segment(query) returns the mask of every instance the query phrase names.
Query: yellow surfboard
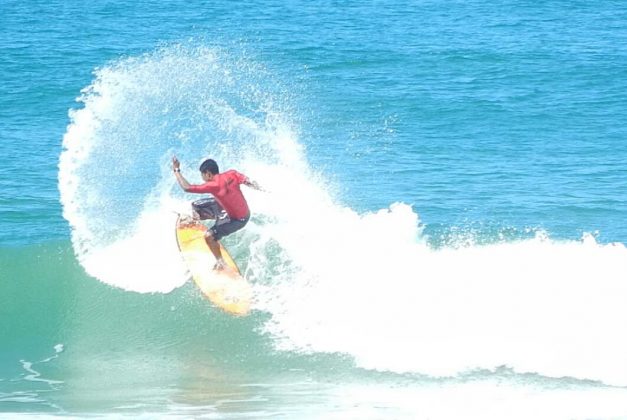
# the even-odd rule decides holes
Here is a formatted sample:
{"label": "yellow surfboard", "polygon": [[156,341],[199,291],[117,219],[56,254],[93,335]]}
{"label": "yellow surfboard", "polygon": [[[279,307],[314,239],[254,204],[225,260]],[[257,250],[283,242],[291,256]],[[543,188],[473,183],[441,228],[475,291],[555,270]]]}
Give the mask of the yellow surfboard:
{"label": "yellow surfboard", "polygon": [[215,305],[226,312],[234,315],[243,316],[248,314],[251,306],[252,292],[251,286],[242,276],[237,266],[226,249],[221,245],[222,256],[229,267],[219,270],[212,270],[216,260],[205,241],[206,226],[199,222],[187,222],[178,217],[176,224],[176,236],[179,249],[193,280],[205,296]]}

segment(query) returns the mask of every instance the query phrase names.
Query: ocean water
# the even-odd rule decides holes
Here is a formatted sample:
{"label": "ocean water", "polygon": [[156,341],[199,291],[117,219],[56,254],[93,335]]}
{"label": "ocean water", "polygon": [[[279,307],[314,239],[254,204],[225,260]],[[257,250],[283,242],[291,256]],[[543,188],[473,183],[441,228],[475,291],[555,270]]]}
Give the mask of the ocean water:
{"label": "ocean water", "polygon": [[[358,419],[627,419],[627,123],[627,5],[619,1],[522,1],[256,2],[112,1],[103,2],[0,0],[0,289],[0,417],[68,417]],[[252,315],[233,318],[212,307],[189,281],[174,239],[175,211],[187,211],[194,196],[180,192],[168,163],[175,153],[188,180],[199,183],[198,163],[213,156],[223,169],[235,168],[261,183],[268,192],[244,190],[254,215],[246,229],[224,240],[255,290]]]}

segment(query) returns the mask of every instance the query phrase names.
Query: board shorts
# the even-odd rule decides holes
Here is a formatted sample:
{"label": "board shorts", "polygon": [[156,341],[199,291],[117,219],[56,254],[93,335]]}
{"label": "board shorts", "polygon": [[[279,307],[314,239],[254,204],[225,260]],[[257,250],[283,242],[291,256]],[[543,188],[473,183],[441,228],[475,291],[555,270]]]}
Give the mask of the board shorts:
{"label": "board shorts", "polygon": [[191,204],[195,219],[205,220],[210,219],[218,220],[223,217],[227,216],[226,212],[214,198],[209,197],[207,198],[203,198],[195,201]]}
{"label": "board shorts", "polygon": [[192,208],[196,217],[202,220],[213,219],[217,222],[208,230],[215,240],[219,240],[226,236],[231,234],[243,228],[247,223],[250,216],[242,219],[238,219],[230,218],[226,212],[214,198],[209,197],[192,202]]}
{"label": "board shorts", "polygon": [[245,218],[241,219],[233,219],[228,216],[217,220],[213,227],[212,226],[209,230],[215,240],[219,240],[226,236],[231,234],[241,229],[246,225],[249,220],[250,215]]}

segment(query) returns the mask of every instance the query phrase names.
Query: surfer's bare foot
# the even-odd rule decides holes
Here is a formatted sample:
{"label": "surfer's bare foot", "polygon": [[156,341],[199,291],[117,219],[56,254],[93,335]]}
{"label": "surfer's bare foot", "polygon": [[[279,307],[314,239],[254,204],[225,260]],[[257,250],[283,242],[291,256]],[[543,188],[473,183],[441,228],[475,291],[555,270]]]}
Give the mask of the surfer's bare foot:
{"label": "surfer's bare foot", "polygon": [[201,224],[200,219],[196,218],[192,216],[184,215],[186,216],[180,216],[179,219],[178,225],[182,227],[192,227],[197,226]]}
{"label": "surfer's bare foot", "polygon": [[185,215],[179,217],[179,225],[183,226],[187,226],[192,225],[196,222],[193,217]]}
{"label": "surfer's bare foot", "polygon": [[213,270],[218,271],[225,269],[226,265],[223,259],[218,259],[220,260],[217,260],[213,268]]}

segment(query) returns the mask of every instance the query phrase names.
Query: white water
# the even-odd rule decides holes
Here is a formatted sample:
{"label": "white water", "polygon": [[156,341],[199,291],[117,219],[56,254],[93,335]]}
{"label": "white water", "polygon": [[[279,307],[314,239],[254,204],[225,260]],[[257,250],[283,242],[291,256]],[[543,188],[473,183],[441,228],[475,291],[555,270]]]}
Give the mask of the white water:
{"label": "white water", "polygon": [[277,347],[283,350],[311,352],[337,352],[352,355],[359,367],[403,373],[420,373],[440,377],[481,369],[493,370],[506,365],[519,373],[536,372],[548,376],[599,380],[609,384],[627,385],[627,341],[623,333],[627,320],[627,308],[624,303],[627,295],[627,250],[623,244],[598,244],[590,234],[578,241],[553,241],[540,232],[532,239],[479,246],[468,245],[458,248],[431,249],[422,239],[418,216],[409,206],[396,203],[386,209],[368,214],[358,214],[350,209],[333,203],[322,185],[292,176],[301,194],[296,201],[286,191],[266,206],[256,203],[257,210],[272,216],[276,221],[261,230],[262,239],[280,244],[283,262],[280,269],[274,269],[271,284],[258,286],[258,309],[272,313],[273,317],[263,330],[276,337]]}
{"label": "white water", "polygon": [[[425,242],[416,210],[400,202],[373,213],[359,214],[335,200],[332,186],[307,163],[305,151],[277,103],[250,74],[260,74],[243,60],[228,60],[211,50],[170,49],[149,56],[115,63],[98,71],[94,83],[81,98],[84,108],[72,112],[61,158],[59,181],[65,216],[70,223],[76,256],[91,276],[114,286],[137,292],[170,292],[187,280],[173,237],[174,211],[183,211],[192,197],[180,193],[169,168],[169,157],[175,152],[184,163],[183,172],[192,181],[199,181],[196,165],[206,155],[214,156],[224,167],[235,167],[263,184],[269,193],[245,191],[255,215],[233,248],[257,291],[256,309],[272,314],[262,331],[273,336],[278,349],[302,352],[338,352],[353,356],[358,366],[376,370],[450,376],[478,369],[493,370],[501,366],[557,378],[565,376],[627,386],[627,342],[623,333],[627,320],[626,298],[627,249],[622,244],[600,244],[588,235],[580,241],[555,241],[539,233],[535,239],[455,248],[431,249]],[[238,96],[241,92],[253,92],[246,99]]]}
{"label": "white water", "polygon": [[[299,245],[284,241],[290,261],[297,266],[281,285],[268,287],[259,306],[274,315],[266,330],[276,336],[281,349],[317,352],[339,352],[352,355],[360,367],[404,373],[412,372],[436,376],[452,376],[477,369],[496,369],[501,366],[511,367],[517,372],[537,372],[550,377],[570,377],[599,380],[609,384],[627,385],[627,341],[623,333],[627,320],[624,298],[627,294],[627,251],[623,245],[600,245],[590,238],[580,242],[557,242],[542,238],[518,242],[454,249],[433,250],[407,238],[378,236],[373,226],[389,226],[397,232],[411,232],[415,219],[408,208],[394,205],[391,211],[365,216],[340,217],[330,230],[340,232],[329,241],[320,235]],[[383,239],[380,247],[373,247],[372,236]]]}

